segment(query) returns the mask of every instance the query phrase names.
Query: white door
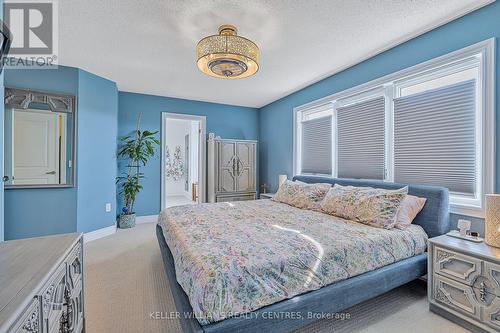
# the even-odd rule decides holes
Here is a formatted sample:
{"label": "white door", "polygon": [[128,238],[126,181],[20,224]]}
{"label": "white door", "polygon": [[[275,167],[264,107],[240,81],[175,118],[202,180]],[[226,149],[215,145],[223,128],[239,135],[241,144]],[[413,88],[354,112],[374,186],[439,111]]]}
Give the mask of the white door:
{"label": "white door", "polygon": [[33,110],[25,110],[19,111],[15,110],[13,114],[14,129],[13,142],[13,177],[12,184],[26,185],[27,184],[59,184],[59,151],[58,118],[57,114],[49,111]]}

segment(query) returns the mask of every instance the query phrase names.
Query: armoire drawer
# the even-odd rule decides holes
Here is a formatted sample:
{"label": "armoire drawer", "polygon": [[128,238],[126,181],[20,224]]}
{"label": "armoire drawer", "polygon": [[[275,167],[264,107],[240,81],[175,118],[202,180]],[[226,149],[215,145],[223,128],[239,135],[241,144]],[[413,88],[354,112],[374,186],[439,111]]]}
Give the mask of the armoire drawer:
{"label": "armoire drawer", "polygon": [[482,261],[479,259],[461,254],[447,249],[436,246],[434,250],[434,259],[433,257],[434,272],[454,280],[465,284],[469,286],[472,286],[477,277],[482,274]]}
{"label": "armoire drawer", "polygon": [[254,193],[253,194],[249,194],[229,195],[217,195],[216,198],[216,202],[224,202],[243,201],[256,200],[256,194]]}

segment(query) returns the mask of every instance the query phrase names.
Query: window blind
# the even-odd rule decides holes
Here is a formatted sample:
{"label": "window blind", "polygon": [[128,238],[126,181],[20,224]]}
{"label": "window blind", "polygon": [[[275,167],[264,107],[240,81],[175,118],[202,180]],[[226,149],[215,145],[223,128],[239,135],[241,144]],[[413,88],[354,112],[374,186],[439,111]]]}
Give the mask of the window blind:
{"label": "window blind", "polygon": [[476,80],[470,80],[459,83],[400,98],[394,99],[394,119],[395,125],[394,142],[394,180],[398,182],[445,186],[452,192],[464,194],[474,194],[476,182],[475,118],[476,98]]}
{"label": "window blind", "polygon": [[317,118],[305,121],[302,122],[301,145],[301,173],[332,175],[332,116],[324,116],[326,117]]}
{"label": "window blind", "polygon": [[384,179],[385,169],[385,98],[382,96],[370,100],[343,107],[337,108],[338,146],[338,177],[345,178],[355,178]]}

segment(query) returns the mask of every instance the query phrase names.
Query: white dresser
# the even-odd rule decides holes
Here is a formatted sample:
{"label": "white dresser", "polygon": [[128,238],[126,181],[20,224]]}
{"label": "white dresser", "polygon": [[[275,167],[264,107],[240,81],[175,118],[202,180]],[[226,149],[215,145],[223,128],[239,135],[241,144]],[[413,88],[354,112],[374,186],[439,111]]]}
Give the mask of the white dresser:
{"label": "white dresser", "polygon": [[77,233],[67,234],[10,241],[0,243],[0,333],[15,333],[81,333],[84,329],[83,251],[82,242],[82,235]]}
{"label": "white dresser", "polygon": [[488,246],[484,243],[475,243],[443,235],[429,240],[429,267],[428,294],[430,305],[430,310],[439,314],[473,331],[480,332],[500,332],[500,249]]}
{"label": "white dresser", "polygon": [[257,141],[248,140],[216,139],[208,140],[208,202],[219,202],[249,200],[256,200],[257,160],[256,154],[257,150]]}

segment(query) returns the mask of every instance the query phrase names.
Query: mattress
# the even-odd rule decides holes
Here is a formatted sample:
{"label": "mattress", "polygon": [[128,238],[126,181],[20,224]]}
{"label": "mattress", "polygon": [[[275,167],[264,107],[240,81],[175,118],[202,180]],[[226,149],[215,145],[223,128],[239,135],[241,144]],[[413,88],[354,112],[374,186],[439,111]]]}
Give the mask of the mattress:
{"label": "mattress", "polygon": [[413,225],[403,230],[397,229],[388,230],[373,227],[310,210],[303,210],[269,200],[249,201],[171,207],[161,212],[159,222],[174,259],[177,280],[188,297],[197,320],[203,325],[250,312],[259,308],[393,263],[422,253],[426,250],[427,235],[420,226]]}

